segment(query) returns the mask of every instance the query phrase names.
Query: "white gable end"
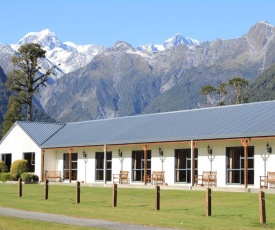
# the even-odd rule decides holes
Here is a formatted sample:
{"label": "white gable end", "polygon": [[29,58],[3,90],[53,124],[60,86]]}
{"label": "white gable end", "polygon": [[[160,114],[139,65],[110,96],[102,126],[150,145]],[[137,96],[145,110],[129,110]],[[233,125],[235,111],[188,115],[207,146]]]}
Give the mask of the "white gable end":
{"label": "white gable end", "polygon": [[[24,153],[35,153],[35,162],[41,162],[41,150],[39,147],[19,125],[15,124],[14,127],[13,127],[2,141],[0,147],[0,155],[5,154],[12,154],[12,158],[11,161],[13,162],[16,160],[24,159]],[[40,177],[41,168],[40,164],[36,164],[35,167],[35,174],[39,175]]]}

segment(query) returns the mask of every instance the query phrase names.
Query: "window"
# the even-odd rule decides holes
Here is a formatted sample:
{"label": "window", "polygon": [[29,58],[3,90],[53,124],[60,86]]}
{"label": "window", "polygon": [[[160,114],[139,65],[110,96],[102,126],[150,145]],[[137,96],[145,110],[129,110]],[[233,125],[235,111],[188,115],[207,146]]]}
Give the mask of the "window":
{"label": "window", "polygon": [[[71,165],[71,180],[77,180],[77,173],[78,157],[78,153],[72,153],[71,156],[72,160]],[[64,179],[69,179],[69,153],[64,153],[63,156],[64,166],[63,173]]]}
{"label": "window", "polygon": [[[138,150],[140,151],[132,151],[132,180],[136,182],[140,182],[144,181],[144,151],[142,150]],[[146,151],[147,155],[147,175],[151,176],[151,150],[148,150]]]}
{"label": "window", "polygon": [[10,169],[12,161],[12,154],[11,153],[7,153],[5,154],[1,154],[1,159],[5,164],[5,166],[6,164],[9,172],[10,170]]}
{"label": "window", "polygon": [[[227,147],[226,149],[227,179],[227,184],[244,184],[244,147]],[[254,147],[248,147],[248,184],[254,184]]]}
{"label": "window", "polygon": [[[96,176],[95,180],[98,181],[103,181],[104,179],[104,152],[96,152],[96,171],[95,176]],[[106,152],[106,181],[111,181],[112,179],[112,152]]]}
{"label": "window", "polygon": [[[190,148],[188,149],[176,149],[175,152],[175,180],[176,182],[191,183],[191,169],[192,171],[191,163],[192,165],[191,158],[191,150]],[[198,173],[197,169],[198,161],[198,149],[194,149],[195,167],[195,175],[199,174]]]}
{"label": "window", "polygon": [[35,172],[35,153],[33,152],[26,152],[28,153],[23,153],[23,157],[26,161],[27,159],[27,164],[29,172]]}

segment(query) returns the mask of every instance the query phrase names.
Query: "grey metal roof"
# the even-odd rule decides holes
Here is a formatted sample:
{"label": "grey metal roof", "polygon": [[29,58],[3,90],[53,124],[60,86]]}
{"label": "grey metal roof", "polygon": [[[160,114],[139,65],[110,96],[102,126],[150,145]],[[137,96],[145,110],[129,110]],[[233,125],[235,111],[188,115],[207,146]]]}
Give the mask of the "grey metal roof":
{"label": "grey metal roof", "polygon": [[39,146],[45,142],[47,140],[54,134],[60,130],[65,124],[57,123],[36,122],[21,121],[18,121],[14,124],[18,124]]}
{"label": "grey metal roof", "polygon": [[40,147],[45,148],[102,145],[136,143],[144,143],[168,141],[179,141],[194,140],[213,139],[266,136],[275,136],[275,101],[269,101],[265,102],[261,102],[227,106],[198,109],[154,114],[115,118],[111,119],[95,120],[83,122],[68,123],[54,135],[43,144]]}

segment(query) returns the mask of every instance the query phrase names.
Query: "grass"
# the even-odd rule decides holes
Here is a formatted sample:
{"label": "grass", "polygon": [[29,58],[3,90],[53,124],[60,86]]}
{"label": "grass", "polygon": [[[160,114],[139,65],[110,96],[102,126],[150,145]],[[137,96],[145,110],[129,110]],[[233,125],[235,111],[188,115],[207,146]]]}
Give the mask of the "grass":
{"label": "grass", "polygon": [[[92,187],[81,186],[81,204],[76,204],[75,186],[59,185],[49,185],[49,199],[44,201],[44,185],[23,185],[23,196],[18,199],[18,186],[14,184],[0,184],[0,206],[24,210],[60,214],[78,217],[91,218],[145,225],[190,229],[260,229],[264,228],[271,229],[275,229],[275,194],[266,194],[266,204],[267,224],[263,227],[259,222],[258,193],[212,192],[212,214],[209,218],[205,216],[205,191],[175,190],[160,190],[160,211],[154,210],[154,190],[150,189],[124,188],[118,188],[117,207],[112,208],[112,188]],[[13,218],[4,217],[4,223],[11,221]],[[84,229],[86,228],[75,227],[74,229]],[[31,224],[28,229],[34,229]],[[29,223],[34,221],[24,220]]]}

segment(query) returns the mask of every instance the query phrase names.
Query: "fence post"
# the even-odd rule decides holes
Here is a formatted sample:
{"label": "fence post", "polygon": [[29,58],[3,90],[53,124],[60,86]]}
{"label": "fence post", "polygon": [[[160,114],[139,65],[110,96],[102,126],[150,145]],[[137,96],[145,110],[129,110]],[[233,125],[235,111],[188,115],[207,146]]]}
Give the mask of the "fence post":
{"label": "fence post", "polygon": [[265,202],[265,193],[261,190],[259,193],[259,207],[260,219],[260,223],[262,224],[266,224],[266,217]]}
{"label": "fence post", "polygon": [[160,210],[160,186],[156,185],[155,188],[155,210]]}
{"label": "fence post", "polygon": [[117,185],[115,182],[113,185],[112,201],[112,207],[117,207]]}
{"label": "fence post", "polygon": [[22,180],[20,177],[18,180],[18,197],[22,197]]}
{"label": "fence post", "polygon": [[207,188],[206,191],[206,216],[211,216],[211,188]]}
{"label": "fence post", "polygon": [[80,203],[80,183],[78,180],[76,183],[76,204]]}
{"label": "fence post", "polygon": [[47,179],[45,180],[44,191],[44,200],[48,200],[48,192],[49,180]]}

